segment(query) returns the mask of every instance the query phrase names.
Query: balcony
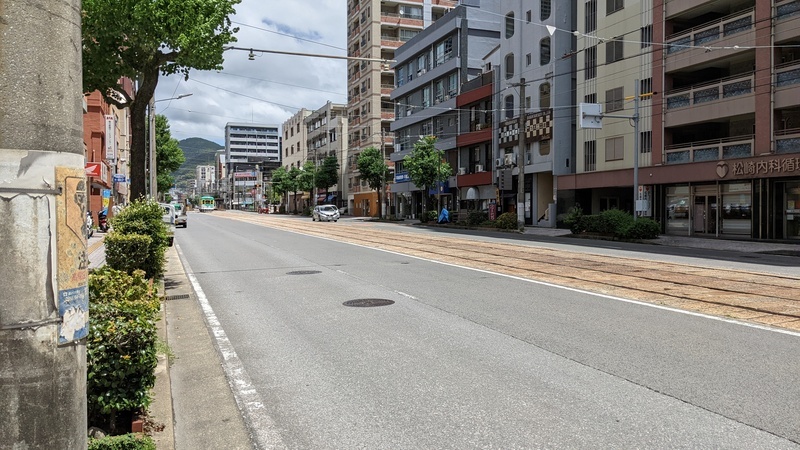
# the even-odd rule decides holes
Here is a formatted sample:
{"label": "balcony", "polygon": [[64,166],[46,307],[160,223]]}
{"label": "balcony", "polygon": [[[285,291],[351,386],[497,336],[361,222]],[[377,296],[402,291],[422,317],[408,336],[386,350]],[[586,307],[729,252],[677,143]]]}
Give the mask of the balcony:
{"label": "balcony", "polygon": [[[725,58],[738,53],[752,50],[746,47],[755,46],[754,10],[751,8],[744,11],[669,36],[665,39],[666,47],[666,71],[671,72],[716,59]],[[712,51],[705,47],[718,47]]]}
{"label": "balcony", "polygon": [[666,164],[676,164],[697,162],[716,161],[726,159],[745,158],[753,155],[754,135],[747,135],[745,136],[738,136],[721,139],[670,145],[665,146],[665,156]]}
{"label": "balcony", "polygon": [[381,111],[381,119],[384,120],[393,120],[395,117],[395,113],[394,109],[382,108]]}
{"label": "balcony", "polygon": [[774,107],[778,109],[787,107],[796,106],[800,103],[800,73],[800,60],[774,66],[775,68],[775,79],[774,84],[775,88],[774,103]]}
{"label": "balcony", "polygon": [[388,84],[381,84],[381,95],[389,97],[391,93],[394,88],[394,85]]}
{"label": "balcony", "polygon": [[794,128],[792,129],[780,130],[775,132],[775,153],[779,154],[800,153],[800,128]]}
{"label": "balcony", "polygon": [[740,75],[693,86],[684,89],[669,91],[664,96],[667,106],[664,121],[666,127],[672,127],[737,115],[754,112],[755,108],[754,93],[754,73]]}
{"label": "balcony", "polygon": [[389,24],[401,26],[408,28],[415,28],[422,29],[424,25],[423,17],[418,16],[404,15],[399,13],[387,12],[381,11],[381,20],[382,24]]}
{"label": "balcony", "polygon": [[774,28],[775,38],[775,42],[781,42],[796,38],[800,35],[800,0],[786,1],[779,0],[775,2],[775,23]]}

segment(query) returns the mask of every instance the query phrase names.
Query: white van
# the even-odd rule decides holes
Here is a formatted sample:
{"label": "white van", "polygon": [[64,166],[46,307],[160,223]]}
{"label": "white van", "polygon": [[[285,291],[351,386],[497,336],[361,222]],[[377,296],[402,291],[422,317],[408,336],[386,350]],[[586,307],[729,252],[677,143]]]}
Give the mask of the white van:
{"label": "white van", "polygon": [[169,236],[168,244],[170,247],[173,246],[174,241],[175,223],[178,213],[174,206],[174,205],[166,203],[159,203],[159,205],[162,209],[162,220],[168,228],[168,238]]}

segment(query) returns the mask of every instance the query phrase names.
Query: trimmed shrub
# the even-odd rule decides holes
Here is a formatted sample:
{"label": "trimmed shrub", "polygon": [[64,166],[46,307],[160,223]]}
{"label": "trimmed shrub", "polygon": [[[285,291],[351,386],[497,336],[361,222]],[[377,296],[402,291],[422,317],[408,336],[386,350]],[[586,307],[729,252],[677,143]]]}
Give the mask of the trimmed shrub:
{"label": "trimmed shrub", "polygon": [[660,223],[652,219],[646,218],[638,218],[630,228],[624,238],[629,239],[654,239],[658,237],[661,231],[661,227]]}
{"label": "trimmed shrub", "polygon": [[157,202],[149,200],[135,200],[112,219],[111,224],[116,232],[122,234],[130,234],[145,235],[151,237],[151,244],[148,249],[149,253],[145,262],[145,271],[148,277],[154,278],[163,274],[164,264],[164,255],[170,239],[167,227],[162,221],[163,211]]}
{"label": "trimmed shrub", "polygon": [[481,211],[470,211],[467,216],[466,222],[468,226],[478,226],[489,220],[489,216],[488,213]]}
{"label": "trimmed shrub", "polygon": [[123,234],[113,231],[104,238],[106,263],[111,268],[131,274],[136,270],[146,270],[152,242],[151,236],[135,234]]}
{"label": "trimmed shrub", "polygon": [[627,235],[628,231],[633,225],[634,220],[631,214],[617,209],[610,209],[604,211],[598,215],[599,218],[593,226],[597,227],[596,232],[604,234],[608,234],[617,237],[622,237]]}
{"label": "trimmed shrub", "polygon": [[117,436],[108,436],[98,439],[90,438],[88,444],[88,450],[156,450],[156,444],[150,436],[137,434],[126,434]]}
{"label": "trimmed shrub", "polygon": [[516,212],[505,212],[499,216],[495,222],[495,226],[500,229],[518,229],[518,220]]}
{"label": "trimmed shrub", "polygon": [[583,212],[579,205],[575,205],[569,209],[567,213],[563,219],[563,223],[570,229],[573,234],[578,234],[582,232],[586,231],[587,222],[584,218]]}
{"label": "trimmed shrub", "polygon": [[90,327],[87,342],[87,398],[90,423],[115,431],[121,425],[117,422],[128,414],[145,409],[150,403],[149,391],[154,386],[157,361],[157,336],[156,325],[160,304],[156,293],[142,271],[135,271],[132,275],[104,266],[90,274],[88,283],[90,303]]}

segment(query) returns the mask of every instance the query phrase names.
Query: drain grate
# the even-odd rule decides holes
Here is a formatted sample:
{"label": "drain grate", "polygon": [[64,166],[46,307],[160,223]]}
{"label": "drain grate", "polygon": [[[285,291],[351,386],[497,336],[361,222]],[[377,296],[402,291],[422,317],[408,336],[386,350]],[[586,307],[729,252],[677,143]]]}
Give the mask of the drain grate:
{"label": "drain grate", "polygon": [[190,294],[180,294],[176,295],[166,296],[165,299],[167,301],[173,300],[188,299],[190,298]]}
{"label": "drain grate", "polygon": [[385,306],[390,305],[395,303],[394,301],[387,299],[371,299],[358,299],[347,301],[343,303],[344,306],[355,307],[372,307]]}
{"label": "drain grate", "polygon": [[287,275],[305,275],[316,274],[321,273],[321,271],[313,270],[298,270],[300,271],[295,271],[287,272]]}

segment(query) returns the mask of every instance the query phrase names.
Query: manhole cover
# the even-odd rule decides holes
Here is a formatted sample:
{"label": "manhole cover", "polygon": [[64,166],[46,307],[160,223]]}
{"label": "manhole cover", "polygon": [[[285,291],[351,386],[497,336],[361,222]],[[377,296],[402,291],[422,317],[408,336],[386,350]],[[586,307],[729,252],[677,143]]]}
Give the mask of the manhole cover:
{"label": "manhole cover", "polygon": [[316,274],[321,273],[321,271],[311,270],[300,270],[298,271],[292,271],[287,273],[287,275],[305,275]]}
{"label": "manhole cover", "polygon": [[394,301],[386,299],[355,299],[343,303],[344,306],[355,307],[374,307],[392,305]]}

